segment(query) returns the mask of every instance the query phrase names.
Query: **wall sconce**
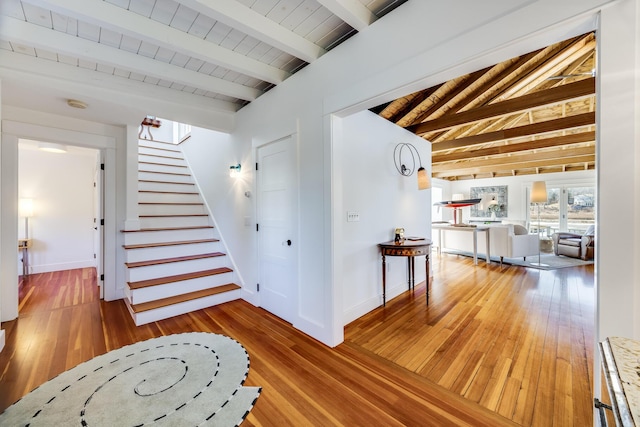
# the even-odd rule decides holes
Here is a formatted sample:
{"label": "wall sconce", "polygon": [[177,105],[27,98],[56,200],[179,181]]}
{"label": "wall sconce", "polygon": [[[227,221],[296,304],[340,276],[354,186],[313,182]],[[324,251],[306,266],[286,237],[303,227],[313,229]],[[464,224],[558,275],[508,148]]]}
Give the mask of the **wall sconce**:
{"label": "wall sconce", "polygon": [[239,163],[235,165],[231,165],[229,168],[229,176],[234,178],[240,176],[241,169],[241,165]]}
{"label": "wall sconce", "polygon": [[[411,176],[416,170],[416,156],[418,159],[418,166],[417,170],[418,186],[419,190],[429,189],[431,187],[430,183],[430,179],[425,169],[422,165],[420,156],[418,150],[412,144],[406,143],[398,143],[394,149],[394,164],[399,173],[404,176]],[[403,162],[403,151],[409,153],[409,155],[405,156],[405,160],[410,160],[410,162]]]}

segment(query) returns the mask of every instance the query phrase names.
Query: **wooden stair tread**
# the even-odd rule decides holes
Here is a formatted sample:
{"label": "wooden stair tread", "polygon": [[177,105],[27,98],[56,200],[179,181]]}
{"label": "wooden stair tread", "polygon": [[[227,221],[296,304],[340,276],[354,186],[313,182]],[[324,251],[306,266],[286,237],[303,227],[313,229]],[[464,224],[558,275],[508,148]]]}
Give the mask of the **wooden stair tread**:
{"label": "wooden stair tread", "polygon": [[162,218],[181,217],[195,217],[208,216],[208,214],[158,214],[154,215],[139,215],[139,218]]}
{"label": "wooden stair tread", "polygon": [[203,205],[203,203],[199,202],[140,202],[137,204],[142,205]]}
{"label": "wooden stair tread", "polygon": [[209,253],[194,255],[168,258],[153,260],[125,263],[128,268],[133,268],[166,264],[176,262],[202,259],[219,257],[221,256],[225,256],[225,254],[221,252],[212,252],[214,253]]}
{"label": "wooden stair tread", "polygon": [[177,165],[161,163],[151,162],[140,161],[137,163],[142,164],[149,165],[168,166],[180,168],[187,168],[187,166],[185,165]]}
{"label": "wooden stair tread", "polygon": [[143,193],[164,194],[175,194],[194,195],[199,195],[199,192],[178,191],[168,191],[148,190],[139,190],[139,193]]}
{"label": "wooden stair tread", "polygon": [[139,152],[138,155],[140,156],[155,157],[165,159],[184,160],[184,158],[180,157],[171,156],[167,156],[158,154],[154,154],[142,153]]}
{"label": "wooden stair tread", "polygon": [[191,185],[195,186],[195,183],[189,182],[182,182],[170,181],[150,180],[139,179],[138,182],[150,183],[169,184],[174,185],[172,184],[187,185]]}
{"label": "wooden stair tread", "polygon": [[233,272],[233,270],[227,267],[218,268],[207,270],[191,272],[182,274],[151,279],[135,282],[128,282],[129,289],[138,289],[182,281],[221,274]]}
{"label": "wooden stair tread", "polygon": [[143,244],[123,245],[124,249],[139,249],[157,247],[173,246],[180,245],[191,244],[208,243],[212,243],[219,242],[219,239],[202,239],[198,240],[176,241],[169,242],[151,243]]}
{"label": "wooden stair tread", "polygon": [[139,169],[138,173],[150,173],[161,174],[179,176],[191,176],[191,174],[189,173],[178,173],[174,172],[158,171],[145,170]]}
{"label": "wooden stair tread", "polygon": [[145,232],[168,231],[188,230],[199,229],[210,229],[215,227],[209,225],[205,225],[201,226],[196,226],[174,227],[148,228],[146,228],[135,230],[121,230],[121,232],[128,233]]}
{"label": "wooden stair tread", "polygon": [[169,146],[176,146],[176,144],[172,142],[168,141],[164,141],[155,139],[151,139],[139,138],[139,146],[141,145],[145,145],[146,142],[152,142]]}
{"label": "wooden stair tread", "polygon": [[239,285],[232,283],[221,285],[221,286],[174,296],[144,303],[130,305],[131,309],[136,313],[142,312],[163,307],[210,296],[239,289],[242,289]]}

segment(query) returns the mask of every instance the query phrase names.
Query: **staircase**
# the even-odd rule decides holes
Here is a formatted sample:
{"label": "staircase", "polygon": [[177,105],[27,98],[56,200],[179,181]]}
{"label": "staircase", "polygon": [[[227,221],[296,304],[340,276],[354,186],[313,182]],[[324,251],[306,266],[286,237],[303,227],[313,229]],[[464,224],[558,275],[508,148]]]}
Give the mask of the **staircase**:
{"label": "staircase", "polygon": [[139,206],[140,230],[125,231],[126,273],[125,301],[136,325],[140,325],[197,310],[240,298],[241,287],[234,283],[235,274],[217,236],[204,204],[180,149],[174,144],[140,139],[139,144]]}

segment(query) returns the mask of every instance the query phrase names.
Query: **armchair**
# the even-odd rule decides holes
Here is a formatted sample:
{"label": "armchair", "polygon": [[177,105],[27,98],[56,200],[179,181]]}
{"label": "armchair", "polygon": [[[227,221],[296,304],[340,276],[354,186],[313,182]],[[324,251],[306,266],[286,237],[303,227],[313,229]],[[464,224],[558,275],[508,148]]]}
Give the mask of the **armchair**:
{"label": "armchair", "polygon": [[594,227],[592,224],[583,235],[580,234],[564,232],[559,232],[552,235],[555,255],[562,255],[580,258],[584,260],[593,259],[594,255],[595,245]]}

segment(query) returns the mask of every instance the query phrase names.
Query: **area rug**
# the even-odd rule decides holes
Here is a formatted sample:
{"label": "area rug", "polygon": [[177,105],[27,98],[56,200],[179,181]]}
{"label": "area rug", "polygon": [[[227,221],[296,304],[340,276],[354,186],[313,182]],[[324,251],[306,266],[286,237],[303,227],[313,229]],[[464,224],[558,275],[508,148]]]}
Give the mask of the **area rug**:
{"label": "area rug", "polygon": [[237,426],[245,419],[261,392],[261,387],[243,387],[249,371],[249,356],[241,344],[226,336],[208,333],[185,333],[156,338],[126,346],[94,358],[63,373],[32,391],[0,415],[0,426],[143,426],[150,425],[167,426]]}
{"label": "area rug", "polygon": [[546,254],[542,253],[540,257],[541,266],[533,264],[538,262],[538,256],[531,256],[524,260],[522,258],[510,259],[505,258],[503,262],[507,264],[545,270],[551,270],[589,265],[593,264],[594,260],[588,260],[586,261],[579,258],[575,258],[563,256],[557,256],[553,254]]}
{"label": "area rug", "polygon": [[[523,258],[503,258],[503,264],[525,267],[544,270],[551,270],[589,265],[593,264],[594,260],[589,260],[585,261],[579,258],[575,258],[563,256],[557,256],[552,253],[542,253],[540,258],[542,266],[534,265],[534,263],[538,263],[538,255],[528,256],[525,261]],[[445,251],[448,253],[470,257],[472,257],[473,253],[450,250]],[[484,255],[480,254],[478,256],[478,265],[483,265],[485,261]],[[499,257],[491,256],[491,263],[500,263]]]}

